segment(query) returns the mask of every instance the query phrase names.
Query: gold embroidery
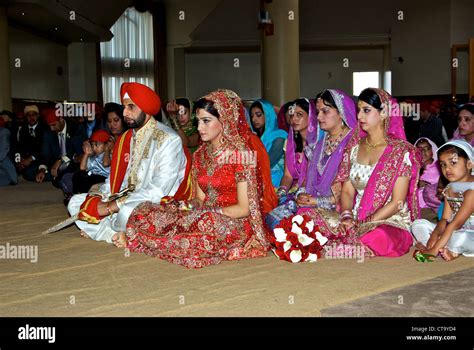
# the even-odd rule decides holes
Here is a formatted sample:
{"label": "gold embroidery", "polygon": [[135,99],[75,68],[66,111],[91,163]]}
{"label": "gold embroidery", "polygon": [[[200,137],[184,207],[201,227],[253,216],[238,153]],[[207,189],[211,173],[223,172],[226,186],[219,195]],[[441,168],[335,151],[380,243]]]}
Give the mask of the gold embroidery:
{"label": "gold embroidery", "polygon": [[152,142],[155,141],[157,150],[168,136],[168,134],[157,127],[157,121],[152,117],[147,123],[132,136],[132,154],[130,158],[130,171],[128,179],[128,184],[133,184],[136,186],[140,183],[137,174],[143,159],[148,159],[150,147]]}

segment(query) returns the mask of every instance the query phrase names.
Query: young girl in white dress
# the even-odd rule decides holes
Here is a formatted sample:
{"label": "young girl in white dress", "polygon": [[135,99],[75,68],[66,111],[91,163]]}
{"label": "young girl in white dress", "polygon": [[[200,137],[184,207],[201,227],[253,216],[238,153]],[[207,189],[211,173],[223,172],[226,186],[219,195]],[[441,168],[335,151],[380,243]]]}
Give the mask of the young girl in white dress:
{"label": "young girl in white dress", "polygon": [[446,143],[438,149],[438,158],[442,173],[450,183],[444,190],[445,204],[442,218],[436,225],[426,220],[417,220],[411,225],[412,232],[418,242],[416,247],[421,250],[414,253],[414,257],[426,258],[429,254],[435,256],[440,255],[447,261],[455,259],[460,255],[469,256],[474,256],[474,176],[472,172],[474,161],[474,152],[472,146],[463,140],[454,140]]}

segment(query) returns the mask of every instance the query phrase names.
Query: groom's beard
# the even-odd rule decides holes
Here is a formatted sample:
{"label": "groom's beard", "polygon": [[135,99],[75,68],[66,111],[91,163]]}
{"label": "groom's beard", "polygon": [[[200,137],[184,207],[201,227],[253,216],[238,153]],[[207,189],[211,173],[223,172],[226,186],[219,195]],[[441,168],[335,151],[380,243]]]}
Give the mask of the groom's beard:
{"label": "groom's beard", "polygon": [[136,120],[127,121],[127,124],[129,128],[138,128],[142,127],[145,123],[146,118],[146,114],[143,112],[141,112],[139,116],[138,116]]}

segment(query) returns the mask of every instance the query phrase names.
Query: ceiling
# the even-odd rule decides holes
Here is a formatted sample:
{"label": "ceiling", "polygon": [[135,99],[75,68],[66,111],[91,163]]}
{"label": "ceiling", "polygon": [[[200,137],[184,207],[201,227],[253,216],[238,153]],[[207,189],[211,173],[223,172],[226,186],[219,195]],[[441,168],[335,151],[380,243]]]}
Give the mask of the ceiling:
{"label": "ceiling", "polygon": [[73,42],[91,42],[108,41],[114,36],[109,29],[122,14],[126,8],[132,5],[133,0],[40,0],[0,0],[0,4],[6,7],[8,20],[10,25],[14,26],[65,44]]}
{"label": "ceiling", "polygon": [[[149,8],[158,3],[167,4],[178,1],[185,3],[190,0],[0,0],[0,5],[6,6],[9,25],[20,28],[66,45],[72,42],[100,42],[109,41],[113,35],[109,29],[128,7],[134,5],[138,10]],[[331,2],[319,0],[300,0],[299,10],[300,38],[301,44],[323,44],[327,45],[344,44],[368,44],[387,43],[390,33],[390,20],[395,0],[386,0],[385,4],[372,3],[363,6],[358,2],[343,0],[346,5],[341,6],[340,1]],[[258,17],[260,0],[239,0],[236,7],[236,0],[221,0],[214,10],[197,26],[191,34],[194,46],[233,45],[237,44],[258,46],[261,41],[261,33],[258,28]],[[71,11],[74,11],[75,19],[70,18]],[[360,21],[362,17],[370,20]]]}

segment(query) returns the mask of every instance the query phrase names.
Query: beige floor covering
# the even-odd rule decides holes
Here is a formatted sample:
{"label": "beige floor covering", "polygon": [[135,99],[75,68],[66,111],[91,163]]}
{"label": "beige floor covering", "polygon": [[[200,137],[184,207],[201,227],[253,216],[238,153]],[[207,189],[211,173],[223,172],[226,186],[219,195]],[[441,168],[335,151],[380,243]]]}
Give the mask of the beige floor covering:
{"label": "beige floor covering", "polygon": [[[123,251],[105,243],[81,238],[76,227],[72,226],[52,235],[42,236],[40,232],[66,217],[65,208],[62,204],[60,192],[49,184],[35,184],[22,181],[19,186],[0,188],[0,245],[38,245],[38,263],[25,260],[0,260],[0,316],[319,316],[321,309],[439,276],[474,267],[474,258],[463,258],[447,263],[439,259],[433,263],[418,264],[408,255],[397,259],[377,258],[358,263],[354,260],[322,260],[313,264],[295,264],[279,261],[270,253],[266,258],[235,262],[228,262],[199,270],[191,270],[139,254],[126,255]],[[390,302],[397,303],[396,297]]]}

